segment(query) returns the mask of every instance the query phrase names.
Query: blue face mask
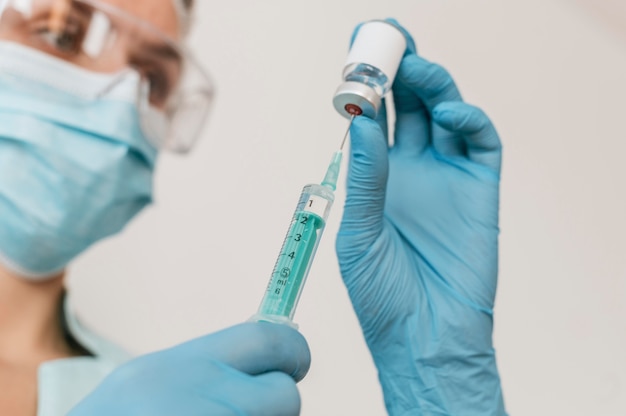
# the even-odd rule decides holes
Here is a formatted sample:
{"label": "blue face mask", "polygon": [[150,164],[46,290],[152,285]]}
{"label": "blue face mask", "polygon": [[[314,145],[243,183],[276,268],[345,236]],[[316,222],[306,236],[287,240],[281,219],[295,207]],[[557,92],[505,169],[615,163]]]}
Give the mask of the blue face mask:
{"label": "blue face mask", "polygon": [[152,200],[152,180],[157,151],[146,139],[141,127],[142,81],[133,71],[112,75],[105,75],[89,72],[37,51],[7,42],[0,42],[0,262],[21,276],[37,280],[52,276],[63,270],[71,260],[95,242],[118,232]]}

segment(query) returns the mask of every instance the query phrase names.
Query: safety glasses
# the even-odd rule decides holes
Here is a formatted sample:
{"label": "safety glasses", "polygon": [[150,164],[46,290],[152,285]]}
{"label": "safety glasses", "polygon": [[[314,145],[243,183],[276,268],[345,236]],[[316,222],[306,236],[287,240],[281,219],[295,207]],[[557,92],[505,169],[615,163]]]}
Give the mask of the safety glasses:
{"label": "safety glasses", "polygon": [[213,101],[214,91],[211,79],[184,46],[149,23],[108,3],[97,0],[0,0],[0,40],[19,43],[93,72],[102,73],[114,73],[132,69],[140,75],[148,90],[148,100],[151,108],[165,115],[166,125],[150,126],[160,130],[159,134],[149,136],[155,146],[181,153],[189,151],[199,135]]}

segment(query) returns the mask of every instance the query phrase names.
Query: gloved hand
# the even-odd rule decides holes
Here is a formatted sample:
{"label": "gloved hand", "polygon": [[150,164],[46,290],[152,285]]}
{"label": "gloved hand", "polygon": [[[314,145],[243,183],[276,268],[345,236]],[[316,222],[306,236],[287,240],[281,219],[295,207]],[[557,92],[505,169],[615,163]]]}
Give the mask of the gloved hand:
{"label": "gloved hand", "polygon": [[173,416],[237,415],[256,416],[289,416],[298,415],[300,410],[300,399],[296,384],[307,373],[310,362],[310,353],[305,340],[297,331],[285,326],[267,323],[246,323],[200,338],[170,349],[140,357],[122,366],[105,379],[99,387],[70,412],[68,416]]}
{"label": "gloved hand", "polygon": [[396,113],[394,145],[388,146],[386,112],[382,111],[377,120],[357,116],[351,130],[351,154],[345,210],[337,241],[337,251],[342,275],[362,327],[365,338],[378,369],[388,411],[393,415],[505,415],[504,407],[492,341],[493,309],[497,283],[499,184],[501,161],[501,144],[492,123],[481,110],[463,102],[454,82],[446,70],[417,56],[413,40],[407,35],[410,45],[401,65],[393,90]]}

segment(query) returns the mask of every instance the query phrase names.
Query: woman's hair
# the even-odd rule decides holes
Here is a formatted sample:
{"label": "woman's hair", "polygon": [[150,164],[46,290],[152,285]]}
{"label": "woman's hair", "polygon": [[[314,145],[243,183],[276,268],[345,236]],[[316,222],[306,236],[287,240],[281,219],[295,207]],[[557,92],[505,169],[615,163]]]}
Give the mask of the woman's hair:
{"label": "woman's hair", "polygon": [[189,10],[191,10],[193,6],[194,2],[194,0],[183,0],[183,3],[185,7]]}

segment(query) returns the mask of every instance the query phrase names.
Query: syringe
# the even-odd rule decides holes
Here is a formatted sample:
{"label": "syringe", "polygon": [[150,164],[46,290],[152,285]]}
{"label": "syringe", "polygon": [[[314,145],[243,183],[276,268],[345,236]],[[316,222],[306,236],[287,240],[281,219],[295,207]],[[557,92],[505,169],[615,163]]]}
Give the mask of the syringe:
{"label": "syringe", "polygon": [[293,322],[295,310],[318,247],[333,202],[343,155],[343,149],[355,116],[350,119],[350,124],[338,150],[334,153],[321,185],[315,184],[306,185],[302,192],[264,296],[257,313],[250,320],[257,321],[266,321],[285,324],[298,328]]}

